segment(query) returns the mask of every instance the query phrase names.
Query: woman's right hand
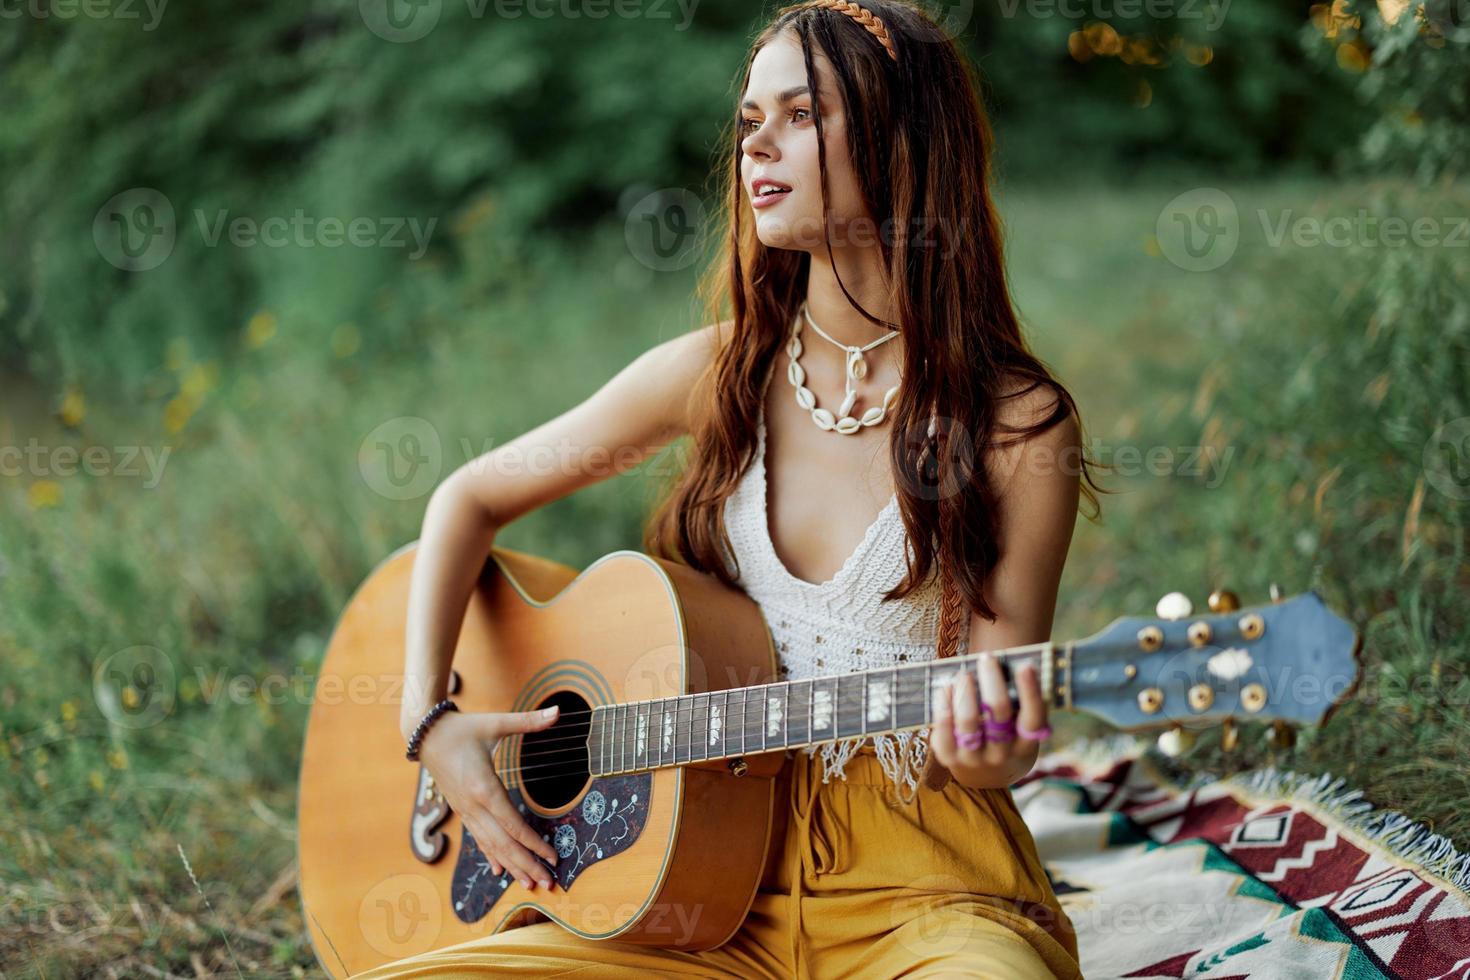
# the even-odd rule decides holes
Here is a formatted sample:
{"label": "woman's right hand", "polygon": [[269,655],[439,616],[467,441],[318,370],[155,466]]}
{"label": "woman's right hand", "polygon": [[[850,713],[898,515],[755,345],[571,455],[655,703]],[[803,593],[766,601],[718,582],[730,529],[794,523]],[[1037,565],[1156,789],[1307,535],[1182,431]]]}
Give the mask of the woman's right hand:
{"label": "woman's right hand", "polygon": [[449,806],[457,813],[490,863],[492,873],[498,876],[507,868],[528,890],[536,880],[546,887],[552,884],[551,872],[535,858],[538,854],[554,867],[558,859],[555,849],[530,826],[511,801],[494,766],[494,750],[500,739],[509,734],[538,731],[554,725],[557,713],[554,707],[549,715],[540,711],[510,712],[448,712],[440,716],[421,739],[419,757]]}

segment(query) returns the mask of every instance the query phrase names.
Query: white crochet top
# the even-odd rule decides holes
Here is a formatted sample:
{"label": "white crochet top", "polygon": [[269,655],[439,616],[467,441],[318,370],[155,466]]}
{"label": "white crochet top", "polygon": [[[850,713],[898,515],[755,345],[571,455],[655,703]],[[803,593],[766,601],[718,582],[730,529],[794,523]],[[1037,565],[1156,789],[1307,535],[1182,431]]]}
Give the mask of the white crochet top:
{"label": "white crochet top", "polygon": [[[731,574],[763,611],[777,651],[779,680],[797,680],[935,659],[940,615],[940,583],[933,567],[925,584],[903,599],[883,603],[882,594],[903,580],[907,539],[895,493],[867,531],[855,550],[832,578],[819,585],[792,576],[777,555],[768,533],[764,401],[757,417],[757,444],[754,458],[724,508],[724,521],[740,568],[726,562]],[[835,774],[844,777],[844,764],[866,740],[872,742],[882,766],[896,786],[915,793],[927,754],[927,727],[890,734],[878,733],[805,747],[809,756],[820,750],[824,761],[823,783]],[[965,656],[968,646],[967,631],[962,629],[956,656]]]}

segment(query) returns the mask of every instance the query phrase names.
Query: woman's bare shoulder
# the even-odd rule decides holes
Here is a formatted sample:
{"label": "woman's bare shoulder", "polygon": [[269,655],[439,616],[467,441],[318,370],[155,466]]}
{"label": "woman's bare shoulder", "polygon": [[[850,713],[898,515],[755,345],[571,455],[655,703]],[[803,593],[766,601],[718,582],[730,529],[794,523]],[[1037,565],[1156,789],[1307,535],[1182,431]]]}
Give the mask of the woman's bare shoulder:
{"label": "woman's bare shoulder", "polygon": [[640,389],[649,394],[661,408],[657,413],[665,424],[668,434],[677,435],[688,431],[690,422],[687,412],[691,395],[713,362],[722,345],[729,342],[733,321],[722,321],[688,331],[654,346],[628,366],[626,380],[632,390]]}
{"label": "woman's bare shoulder", "polygon": [[682,387],[686,389],[705,372],[724,343],[728,343],[734,321],[722,321],[691,330],[658,344],[646,353],[652,369],[674,373],[680,381],[686,382]]}
{"label": "woman's bare shoulder", "polygon": [[[1000,427],[994,434],[987,455],[987,465],[996,486],[1016,485],[1033,488],[1037,477],[1060,477],[1061,484],[1074,483],[1077,477],[1055,463],[1080,446],[1080,423],[1053,384],[1010,376],[1003,382],[995,414]],[[1032,465],[1021,465],[1028,458]]]}
{"label": "woman's bare shoulder", "polygon": [[[445,484],[465,488],[498,526],[588,485],[634,467],[688,431],[690,394],[713,358],[729,324],[714,324],[679,335],[646,349],[581,402],[458,469]],[[559,465],[536,464],[538,460],[556,460]]]}

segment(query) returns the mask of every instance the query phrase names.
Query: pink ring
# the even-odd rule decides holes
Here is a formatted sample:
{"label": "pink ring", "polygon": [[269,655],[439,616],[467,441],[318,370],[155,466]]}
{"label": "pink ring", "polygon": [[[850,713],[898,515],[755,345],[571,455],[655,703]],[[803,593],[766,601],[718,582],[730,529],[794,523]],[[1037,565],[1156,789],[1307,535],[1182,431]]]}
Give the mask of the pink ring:
{"label": "pink ring", "polygon": [[1023,727],[1017,726],[1017,733],[1021,738],[1036,741],[1042,741],[1048,738],[1052,735],[1052,730],[1048,725],[1035,730],[1029,730]]}
{"label": "pink ring", "polygon": [[984,747],[986,741],[986,737],[984,733],[978,731],[974,732],[963,732],[955,731],[954,736],[957,744],[963,749],[976,750]]}
{"label": "pink ring", "polygon": [[983,729],[987,740],[1003,743],[1007,743],[1014,740],[1017,730],[1016,724],[1013,719],[1005,722],[996,722],[988,719],[984,721]]}

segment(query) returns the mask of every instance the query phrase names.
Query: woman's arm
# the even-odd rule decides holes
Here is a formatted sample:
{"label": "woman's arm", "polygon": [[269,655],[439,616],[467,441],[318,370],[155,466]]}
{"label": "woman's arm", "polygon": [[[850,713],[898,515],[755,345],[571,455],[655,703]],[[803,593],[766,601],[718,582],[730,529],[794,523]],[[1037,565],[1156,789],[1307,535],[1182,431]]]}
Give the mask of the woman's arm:
{"label": "woman's arm", "polygon": [[[987,472],[1000,502],[999,531],[1003,552],[987,583],[987,599],[998,617],[994,622],[972,615],[968,649],[977,652],[1047,642],[1051,634],[1060,580],[1074,528],[1080,495],[1080,434],[1076,418],[1071,416],[1023,442],[993,451],[986,460]],[[936,756],[960,783],[975,787],[1007,787],[1031,770],[1041,742],[1018,738],[1009,744],[992,742],[976,750],[958,750],[949,734],[951,721],[935,719],[941,734],[935,738]],[[980,699],[991,705],[995,720],[1002,723],[1013,717],[998,661],[981,664],[978,691],[975,678],[966,672],[962,683],[954,685],[948,711],[959,730],[968,731],[978,726]],[[1014,673],[1020,700],[1016,723],[1030,731],[1046,725],[1047,713],[1034,664],[1026,664]],[[1012,426],[1036,424],[1053,410],[1056,396],[1042,386],[1004,404],[1000,420]]]}
{"label": "woman's arm", "polygon": [[716,327],[712,325],[666,341],[640,355],[581,404],[458,468],[435,489],[427,507],[416,552],[408,600],[404,695],[400,721],[406,741],[421,718],[447,691],[450,664],[468,602],[499,528],[534,509],[635,466],[687,431],[686,405],[689,393],[715,353]]}

